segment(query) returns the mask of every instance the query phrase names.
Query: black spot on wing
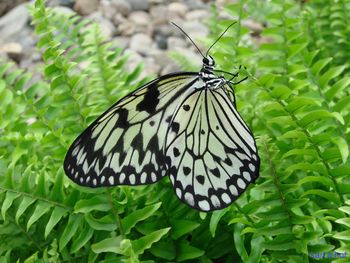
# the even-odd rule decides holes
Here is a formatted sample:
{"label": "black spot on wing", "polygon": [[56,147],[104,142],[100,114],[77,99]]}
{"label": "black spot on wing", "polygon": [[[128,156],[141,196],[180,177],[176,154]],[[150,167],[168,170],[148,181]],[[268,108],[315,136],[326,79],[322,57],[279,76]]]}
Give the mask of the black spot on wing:
{"label": "black spot on wing", "polygon": [[121,108],[119,110],[118,108],[118,113],[119,117],[116,123],[116,127],[122,128],[126,128],[129,127],[128,116],[128,110]]}
{"label": "black spot on wing", "polygon": [[210,170],[214,176],[218,177],[219,179],[220,177],[220,172],[218,168],[217,168]]}
{"label": "black spot on wing", "polygon": [[172,122],[171,127],[172,131],[176,133],[178,133],[180,127],[179,123],[175,122]]}
{"label": "black spot on wing", "polygon": [[201,184],[203,185],[205,180],[205,177],[203,175],[200,175],[196,176],[197,181]]}
{"label": "black spot on wing", "polygon": [[158,98],[160,94],[158,89],[156,87],[152,86],[149,86],[147,90],[143,99],[136,107],[137,111],[145,111],[150,114],[151,114],[155,113],[156,109],[157,106],[159,102],[159,98]]}
{"label": "black spot on wing", "polygon": [[190,110],[190,106],[188,105],[183,105],[183,109],[186,111],[189,111]]}
{"label": "black spot on wing", "polygon": [[191,168],[187,167],[183,167],[183,171],[185,175],[187,175],[191,172]]}
{"label": "black spot on wing", "polygon": [[173,152],[175,157],[178,157],[180,154],[180,150],[179,152],[178,148],[174,147]]}

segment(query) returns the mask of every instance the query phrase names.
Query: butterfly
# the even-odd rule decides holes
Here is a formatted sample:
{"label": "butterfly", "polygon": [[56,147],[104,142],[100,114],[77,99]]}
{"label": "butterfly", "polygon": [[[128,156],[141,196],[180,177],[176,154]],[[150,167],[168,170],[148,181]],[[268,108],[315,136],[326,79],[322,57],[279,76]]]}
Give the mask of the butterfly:
{"label": "butterfly", "polygon": [[233,86],[242,81],[232,82],[238,77],[238,73],[232,74],[230,79],[214,74],[222,71],[215,69],[215,59],[209,55],[209,50],[224,34],[232,24],[220,36],[211,46],[204,56],[192,40],[181,28],[174,24],[191,40],[203,57],[203,64],[200,72],[182,72],[168,74],[155,79],[122,98],[99,117],[73,142],[66,155],[64,162],[64,170],[68,177],[79,185],[91,187],[122,185],[145,185],[154,183],[168,175],[178,198],[192,208],[205,212],[221,209],[228,206],[240,196],[250,184],[257,180],[260,162],[255,141],[252,133],[237,110]]}

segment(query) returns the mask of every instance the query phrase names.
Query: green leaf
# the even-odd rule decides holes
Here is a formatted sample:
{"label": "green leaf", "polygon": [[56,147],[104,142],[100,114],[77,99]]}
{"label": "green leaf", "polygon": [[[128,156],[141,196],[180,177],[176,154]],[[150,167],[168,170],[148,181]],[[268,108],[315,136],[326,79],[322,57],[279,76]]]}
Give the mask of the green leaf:
{"label": "green leaf", "polygon": [[205,251],[199,249],[195,247],[191,246],[187,243],[186,242],[182,242],[178,244],[176,261],[179,262],[181,262],[187,260],[198,258],[204,255]]}
{"label": "green leaf", "polygon": [[315,100],[309,98],[303,97],[294,97],[291,101],[286,107],[286,108],[289,112],[293,113],[305,106],[313,105],[317,104],[315,102]]}
{"label": "green leaf", "polygon": [[80,249],[92,238],[94,231],[92,228],[89,228],[81,232],[77,239],[75,240],[74,241],[71,247],[71,252],[69,253],[74,253],[78,251]]}
{"label": "green leaf", "polygon": [[190,221],[191,220],[173,219],[175,220],[171,220],[171,236],[173,239],[177,239],[185,234],[192,232],[195,229],[200,225],[198,222]]}
{"label": "green leaf", "polygon": [[20,204],[17,210],[15,218],[17,223],[20,222],[18,221],[22,214],[26,211],[28,207],[36,201],[36,200],[31,197],[27,196],[23,196],[23,199],[22,199]]}
{"label": "green leaf", "polygon": [[169,232],[170,228],[169,226],[169,228],[165,228],[155,231],[152,233],[142,237],[136,240],[132,241],[132,246],[136,255],[138,255],[143,254],[144,250],[145,250],[151,247],[153,243],[157,242],[165,235]]}
{"label": "green leaf", "polygon": [[159,203],[142,208],[144,209],[137,210],[129,214],[129,215],[122,219],[122,223],[125,234],[128,234],[130,231],[137,223],[146,219],[153,215],[159,208],[161,206],[161,202],[157,202]]}
{"label": "green leaf", "polygon": [[31,226],[31,225],[35,223],[37,221],[45,214],[51,209],[52,205],[53,204],[47,203],[49,202],[38,201],[36,205],[35,209],[28,221],[27,224],[27,231]]}
{"label": "green leaf", "polygon": [[322,59],[318,61],[313,65],[311,69],[313,74],[316,75],[318,75],[322,69],[328,65],[333,59],[331,58],[324,58],[326,59]]}
{"label": "green leaf", "polygon": [[48,222],[46,225],[45,229],[45,233],[44,235],[46,239],[48,235],[49,235],[51,231],[54,227],[61,219],[67,212],[68,210],[64,208],[57,206],[55,206]]}
{"label": "green leaf", "polygon": [[152,254],[158,258],[166,259],[167,260],[171,260],[175,259],[176,255],[176,248],[174,242],[170,240],[166,240],[168,241],[160,241],[156,243],[155,242],[149,250]]}
{"label": "green leaf", "polygon": [[335,220],[336,223],[344,225],[348,227],[349,229],[350,227],[350,218],[342,218]]}
{"label": "green leaf", "polygon": [[344,77],[338,81],[326,92],[326,96],[328,100],[334,99],[333,98],[337,95],[341,95],[342,91],[350,86],[350,77]]}
{"label": "green leaf", "polygon": [[69,241],[70,241],[77,231],[79,226],[80,225],[83,218],[84,217],[80,214],[71,214],[69,217],[68,223],[63,232],[60,238],[59,243],[59,251],[61,251],[65,248]]}
{"label": "green leaf", "polygon": [[323,87],[328,84],[328,83],[331,79],[335,78],[341,74],[346,68],[348,66],[341,65],[343,66],[333,67],[331,68],[320,77],[319,82],[320,86]]}
{"label": "green leaf", "polygon": [[345,163],[346,163],[349,156],[349,147],[345,139],[341,137],[337,136],[339,137],[333,137],[332,140],[338,147],[340,154],[342,158],[342,162]]}
{"label": "green leaf", "polygon": [[332,118],[333,120],[334,116],[331,113],[326,110],[315,110],[308,113],[300,120],[299,119],[299,123],[302,127],[306,127],[311,124],[315,121],[323,120],[323,122],[325,118]]}
{"label": "green leaf", "polygon": [[212,214],[209,225],[209,228],[213,238],[214,236],[215,238],[215,233],[219,222],[223,215],[224,216],[228,210],[227,209],[223,209],[223,210],[214,211]]}
{"label": "green leaf", "polygon": [[77,213],[88,213],[92,211],[109,211],[111,208],[108,198],[106,195],[100,194],[101,195],[96,195],[93,197],[89,199],[84,199],[77,202],[73,210]]}
{"label": "green leaf", "polygon": [[239,255],[243,261],[247,261],[248,257],[248,254],[245,247],[245,235],[241,233],[244,228],[244,225],[240,223],[238,223],[234,225],[234,245]]}
{"label": "green leaf", "polygon": [[305,191],[302,195],[303,197],[309,195],[317,195],[322,197],[335,203],[339,205],[340,203],[340,201],[336,193],[332,192],[327,192],[323,190],[317,189],[310,189],[312,190]]}
{"label": "green leaf", "polygon": [[285,158],[296,155],[303,156],[308,156],[317,157],[317,152],[313,149],[291,149],[283,155],[283,158]]}
{"label": "green leaf", "polygon": [[85,218],[86,222],[90,225],[90,227],[96,230],[99,230],[112,231],[116,229],[116,225],[115,221],[112,217],[112,215],[107,215],[101,218],[97,219],[90,214],[91,213],[86,213],[88,214],[85,214]]}
{"label": "green leaf", "polygon": [[4,220],[5,220],[6,216],[5,216],[7,211],[11,206],[14,200],[18,198],[21,195],[18,193],[7,191],[6,194],[5,198],[2,204],[1,210],[1,214]]}
{"label": "green leaf", "polygon": [[350,230],[346,230],[344,231],[335,233],[333,236],[333,237],[337,239],[349,241],[350,239]]}
{"label": "green leaf", "polygon": [[118,236],[116,237],[108,238],[101,241],[92,245],[91,247],[92,251],[98,254],[101,253],[106,252],[110,252],[114,253],[121,254],[120,243],[122,242],[123,238],[122,236]]}

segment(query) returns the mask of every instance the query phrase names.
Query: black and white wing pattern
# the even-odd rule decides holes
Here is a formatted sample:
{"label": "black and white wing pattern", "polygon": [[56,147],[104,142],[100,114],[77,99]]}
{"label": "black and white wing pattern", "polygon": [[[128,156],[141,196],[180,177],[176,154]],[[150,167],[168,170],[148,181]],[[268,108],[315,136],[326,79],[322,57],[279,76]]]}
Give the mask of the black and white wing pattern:
{"label": "black and white wing pattern", "polygon": [[168,175],[178,198],[191,207],[203,211],[210,211],[224,208],[232,203],[258,176],[260,163],[254,137],[236,109],[234,92],[231,87],[231,80],[227,81],[224,77],[219,77],[214,74],[214,60],[211,56],[203,59],[203,66],[200,72],[184,72],[165,75],[149,83],[123,98],[104,113],[77,138],[68,151],[64,163],[65,173],[75,182],[81,185],[92,187],[122,185],[140,185],[153,183]]}
{"label": "black and white wing pattern", "polygon": [[[210,211],[224,208],[233,202],[258,176],[260,163],[253,135],[237,111],[234,104],[234,98],[227,93],[228,85],[224,85],[220,88],[213,89],[209,87],[194,91],[185,98],[175,112],[166,137],[166,146],[165,155],[168,172],[176,194],[183,202],[196,209],[203,211]],[[204,80],[197,80],[197,86],[205,86]],[[176,129],[172,128],[175,124]]]}
{"label": "black and white wing pattern", "polygon": [[199,77],[199,73],[183,73],[179,74],[170,74],[154,80],[123,98],[104,113],[85,130],[74,142],[66,154],[64,165],[64,169],[69,178],[80,185],[92,187],[120,185],[138,185],[154,183],[166,175],[166,170],[164,160],[164,141],[166,137],[167,128],[174,112],[188,90]]}

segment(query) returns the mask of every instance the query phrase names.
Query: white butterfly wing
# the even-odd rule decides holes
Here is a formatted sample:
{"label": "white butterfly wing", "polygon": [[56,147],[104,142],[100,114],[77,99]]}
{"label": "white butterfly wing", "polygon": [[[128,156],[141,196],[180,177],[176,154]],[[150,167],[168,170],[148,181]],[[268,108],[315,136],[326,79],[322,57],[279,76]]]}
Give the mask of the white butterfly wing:
{"label": "white butterfly wing", "polygon": [[166,175],[166,170],[164,166],[164,142],[171,117],[188,88],[198,78],[198,74],[192,73],[183,73],[179,74],[171,74],[158,78],[125,97],[110,108],[94,122],[77,138],[68,151],[64,163],[64,168],[67,175],[75,182],[81,185],[93,187],[113,185],[137,185],[154,183]]}
{"label": "white butterfly wing", "polygon": [[[170,127],[176,125],[178,129],[169,129],[166,140],[166,161],[170,178],[178,198],[192,207],[202,211],[210,211],[224,208],[233,202],[258,176],[260,162],[253,136],[234,106],[234,102],[227,92],[228,86],[214,90],[206,89],[198,90],[189,94],[175,113]],[[205,85],[202,80],[198,80],[196,85]]]}

